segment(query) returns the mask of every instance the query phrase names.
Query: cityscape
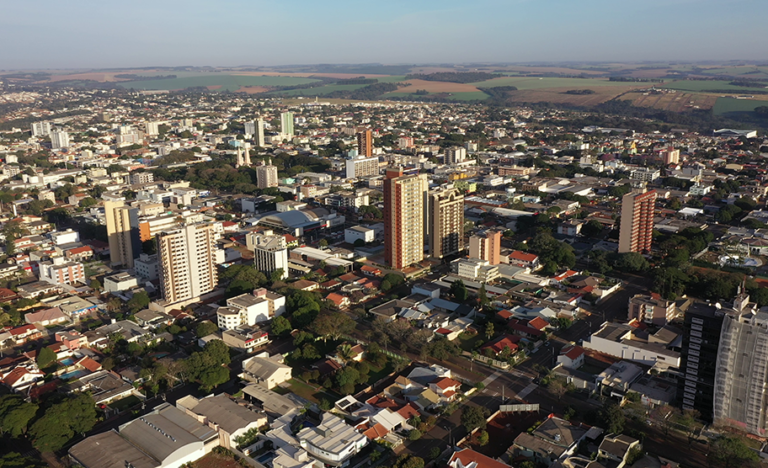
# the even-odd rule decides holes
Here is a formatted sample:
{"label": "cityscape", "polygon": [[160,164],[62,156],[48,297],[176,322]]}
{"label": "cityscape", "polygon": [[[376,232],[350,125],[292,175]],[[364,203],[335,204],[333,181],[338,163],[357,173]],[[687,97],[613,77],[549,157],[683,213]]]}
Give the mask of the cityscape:
{"label": "cityscape", "polygon": [[[768,461],[768,64],[760,19],[768,6],[749,0],[728,9],[709,0],[615,5],[480,1],[477,5],[428,1],[407,5],[272,5],[267,2],[142,6],[140,14],[108,4],[95,7],[49,5],[40,13],[23,4],[7,5],[0,36],[26,45],[0,51],[0,314],[0,468],[755,468]],[[644,37],[624,33],[627,21],[645,25]],[[715,28],[738,23],[739,35]]]}

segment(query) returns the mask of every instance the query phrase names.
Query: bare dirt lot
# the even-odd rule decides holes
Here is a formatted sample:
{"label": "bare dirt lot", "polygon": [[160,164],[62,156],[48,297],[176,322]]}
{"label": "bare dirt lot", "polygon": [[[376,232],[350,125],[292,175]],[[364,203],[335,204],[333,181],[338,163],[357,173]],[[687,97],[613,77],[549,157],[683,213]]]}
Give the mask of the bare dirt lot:
{"label": "bare dirt lot", "polygon": [[250,94],[257,94],[266,92],[272,90],[273,88],[266,87],[262,86],[243,86],[236,92],[240,92]]}
{"label": "bare dirt lot", "polygon": [[711,109],[717,100],[718,96],[710,94],[677,92],[677,93],[654,94],[648,93],[628,93],[621,97],[632,101],[633,105],[640,107],[646,107],[677,112],[698,109]]}

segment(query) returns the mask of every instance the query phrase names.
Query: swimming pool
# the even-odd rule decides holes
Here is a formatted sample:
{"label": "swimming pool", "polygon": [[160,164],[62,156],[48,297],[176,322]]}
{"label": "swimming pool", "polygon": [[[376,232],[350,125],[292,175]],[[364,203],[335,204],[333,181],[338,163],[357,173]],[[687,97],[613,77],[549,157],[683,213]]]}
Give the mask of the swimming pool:
{"label": "swimming pool", "polygon": [[61,380],[66,380],[74,378],[77,378],[87,374],[88,372],[85,370],[80,369],[82,370],[77,370],[65,373],[60,376]]}
{"label": "swimming pool", "polygon": [[60,364],[66,367],[73,365],[75,362],[75,360],[70,357],[68,357],[60,361]]}

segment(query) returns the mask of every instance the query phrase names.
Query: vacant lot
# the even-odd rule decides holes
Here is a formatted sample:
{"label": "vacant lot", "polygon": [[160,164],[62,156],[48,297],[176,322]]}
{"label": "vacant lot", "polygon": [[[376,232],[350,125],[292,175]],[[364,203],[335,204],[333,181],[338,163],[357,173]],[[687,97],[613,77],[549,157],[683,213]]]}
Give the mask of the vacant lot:
{"label": "vacant lot", "polygon": [[211,452],[200,459],[190,464],[195,468],[243,468],[240,464],[232,458],[227,456]]}
{"label": "vacant lot", "polygon": [[241,86],[238,90],[238,92],[242,92],[248,94],[258,94],[266,92],[271,90],[271,88],[260,86]]}
{"label": "vacant lot", "polygon": [[680,92],[676,93],[665,94],[637,93],[629,93],[623,96],[622,99],[632,101],[633,105],[677,112],[696,109],[709,109],[713,107],[717,99],[716,95],[700,93],[691,93]]}

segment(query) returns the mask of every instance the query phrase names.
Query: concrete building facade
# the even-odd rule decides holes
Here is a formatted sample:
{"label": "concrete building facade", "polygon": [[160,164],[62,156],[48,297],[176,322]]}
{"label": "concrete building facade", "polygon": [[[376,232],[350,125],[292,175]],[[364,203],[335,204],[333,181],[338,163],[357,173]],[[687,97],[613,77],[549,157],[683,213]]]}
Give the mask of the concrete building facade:
{"label": "concrete building facade", "polygon": [[641,253],[650,251],[652,242],[653,220],[655,203],[657,195],[655,190],[644,192],[634,192],[624,195],[622,199],[621,218],[618,253],[636,252]]}
{"label": "concrete building facade", "polygon": [[216,266],[214,262],[216,234],[211,224],[191,224],[175,230],[161,233],[156,236],[159,261],[160,287],[163,299],[170,304],[197,298],[215,289],[218,280]]}
{"label": "concrete building facade", "polygon": [[427,194],[428,183],[426,174],[414,174],[404,175],[401,167],[388,170],[384,182],[384,211],[385,237],[385,258],[390,267],[397,269],[401,269],[422,261],[424,257],[425,198]]}

